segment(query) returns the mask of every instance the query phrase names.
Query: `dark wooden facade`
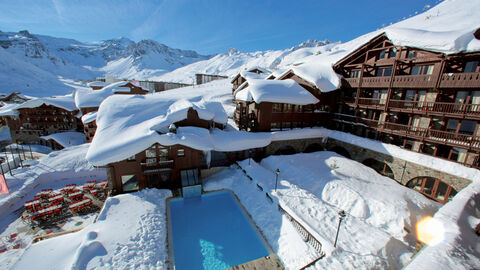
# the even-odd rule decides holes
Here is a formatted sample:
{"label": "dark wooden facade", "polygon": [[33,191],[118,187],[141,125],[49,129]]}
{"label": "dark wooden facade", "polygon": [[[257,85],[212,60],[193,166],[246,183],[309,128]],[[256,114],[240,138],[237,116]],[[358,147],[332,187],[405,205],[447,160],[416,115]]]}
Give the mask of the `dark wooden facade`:
{"label": "dark wooden facade", "polygon": [[[241,85],[245,82],[246,82],[246,78],[245,78],[240,74],[242,73],[238,73],[232,80],[231,82],[232,84],[232,93]],[[246,71],[252,73],[259,74],[264,73],[264,71],[258,68],[253,68],[249,70]]]}
{"label": "dark wooden facade", "polygon": [[56,133],[74,130],[80,130],[82,125],[80,121],[76,118],[77,110],[73,111],[69,111],[55,106],[43,104],[41,106],[33,108],[24,108],[18,109],[18,116],[15,117],[9,116],[2,117],[2,124],[8,125],[11,133],[11,137],[14,142],[31,143],[40,143],[40,136],[44,136]]}
{"label": "dark wooden facade", "polygon": [[[313,95],[320,101],[316,104],[304,105],[295,105],[284,103],[279,103],[263,102],[259,104],[252,101],[250,102],[235,100],[236,106],[234,114],[234,119],[240,130],[245,130],[255,132],[261,132],[318,126],[327,126],[329,114],[333,110],[336,103],[337,94],[334,92],[323,93],[315,86],[297,75],[292,71],[288,71],[278,78],[279,80],[292,79]],[[242,86],[240,90],[248,86],[248,83]],[[238,79],[243,78],[239,75]],[[233,79],[232,83],[236,82]]]}
{"label": "dark wooden facade", "polygon": [[[139,152],[130,158],[117,162],[108,164],[107,169],[110,185],[114,194],[137,190],[145,188],[163,188],[176,189],[188,185],[192,185],[192,175],[195,179],[194,183],[198,184],[200,180],[200,170],[209,167],[203,152],[183,145],[163,146],[159,144],[155,144],[150,147]],[[193,126],[207,129],[213,127],[224,129],[224,125],[217,122],[200,119],[196,110],[190,108],[187,113],[187,118],[181,121],[174,123],[175,127],[171,127],[170,132],[176,132],[176,127],[189,126]],[[228,155],[225,160],[214,160],[219,163],[211,166],[222,166],[221,162],[228,162],[230,157]],[[185,181],[185,177],[189,178],[188,184],[181,181]],[[132,189],[132,181],[137,183]],[[126,178],[133,179],[130,183]]]}
{"label": "dark wooden facade", "polygon": [[395,144],[411,150],[458,162],[470,166],[479,167],[480,137],[479,129],[480,113],[480,53],[449,55],[407,47],[394,46],[383,33],[338,62],[334,67],[338,73],[345,77],[339,96],[338,108],[332,128],[345,131]]}
{"label": "dark wooden facade", "polygon": [[142,88],[147,89],[152,93],[156,92],[160,92],[168,90],[180,88],[190,86],[192,86],[192,84],[178,83],[173,82],[153,81],[139,81],[140,85]]}
{"label": "dark wooden facade", "polygon": [[[195,170],[200,178],[201,161],[203,156],[203,152],[182,145],[164,146],[155,144],[126,160],[109,164],[107,169],[110,183],[114,194],[122,193],[147,188],[168,188],[173,189],[182,187],[181,176],[181,171]],[[137,183],[132,184],[132,181],[137,181]]]}

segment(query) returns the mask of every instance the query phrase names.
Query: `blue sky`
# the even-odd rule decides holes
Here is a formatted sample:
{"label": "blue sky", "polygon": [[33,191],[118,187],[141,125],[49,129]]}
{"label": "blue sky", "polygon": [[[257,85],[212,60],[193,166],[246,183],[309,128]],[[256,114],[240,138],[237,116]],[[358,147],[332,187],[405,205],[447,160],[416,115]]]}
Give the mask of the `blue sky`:
{"label": "blue sky", "polygon": [[33,33],[76,39],[80,41],[96,41],[121,37],[126,37],[136,41],[144,39],[153,39],[174,48],[191,49],[203,54],[223,53],[232,47],[242,51],[251,51],[288,48],[309,39],[337,41],[347,41],[363,34],[423,11],[426,5],[434,6],[439,0],[404,0],[400,1],[354,0],[259,0],[255,1],[245,0],[123,0],[1,0],[0,5],[0,30],[6,32],[26,29]]}

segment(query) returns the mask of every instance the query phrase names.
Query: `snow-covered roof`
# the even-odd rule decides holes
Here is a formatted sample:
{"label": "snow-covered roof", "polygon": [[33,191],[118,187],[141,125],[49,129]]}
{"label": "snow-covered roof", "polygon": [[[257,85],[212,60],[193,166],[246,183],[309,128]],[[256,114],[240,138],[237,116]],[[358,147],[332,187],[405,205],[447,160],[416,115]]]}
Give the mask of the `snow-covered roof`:
{"label": "snow-covered roof", "polygon": [[97,111],[93,111],[95,112],[90,112],[82,116],[81,119],[84,124],[87,124],[96,120],[97,115]]}
{"label": "snow-covered roof", "polygon": [[335,90],[339,88],[341,84],[341,76],[334,72],[331,65],[326,64],[319,62],[314,62],[310,63],[306,63],[300,66],[292,67],[292,71],[298,76],[311,83],[317,87],[321,92],[329,92]]}
{"label": "snow-covered roof", "polygon": [[[97,164],[106,163],[122,160],[147,148],[157,142],[168,145],[189,141],[184,138],[194,136],[189,133],[185,133],[183,139],[179,138],[174,134],[160,135],[169,131],[168,127],[172,124],[187,119],[188,112],[191,108],[196,111],[200,119],[211,121],[224,125],[227,123],[227,115],[221,103],[214,101],[209,101],[201,90],[197,91],[169,91],[146,95],[114,95],[106,99],[101,105],[96,118],[97,127],[96,134],[89,152],[89,160]],[[187,144],[196,144],[195,139]],[[181,132],[182,128],[177,131]]]}
{"label": "snow-covered roof", "polygon": [[46,136],[42,136],[41,138],[47,140],[51,139],[55,141],[62,146],[66,148],[67,147],[78,145],[85,143],[85,137],[83,133],[70,131],[68,132],[64,132],[51,134]]}
{"label": "snow-covered roof", "polygon": [[36,98],[25,102],[19,105],[15,108],[16,110],[24,108],[34,108],[42,106],[44,104],[53,106],[64,109],[68,111],[73,111],[77,110],[77,108],[75,104],[73,94],[68,94],[70,95],[60,96],[48,97],[40,98]]}
{"label": "snow-covered roof", "polygon": [[248,85],[247,87],[236,92],[234,97],[238,100],[247,101],[255,101],[255,103],[267,102],[292,104],[299,105],[315,104],[319,102],[319,100],[311,94],[311,93],[294,81],[290,79],[284,80],[265,80],[247,79]]}
{"label": "snow-covered roof", "polygon": [[112,95],[119,92],[131,92],[129,87],[122,87],[129,82],[123,81],[113,83],[109,84],[101,89],[95,90],[88,88],[77,88],[75,92],[75,103],[78,108],[99,107],[103,100]]}
{"label": "snow-covered roof", "polygon": [[92,87],[92,86],[95,87],[104,87],[108,85],[109,85],[109,83],[102,81],[95,81],[87,83],[87,86]]}
{"label": "snow-covered roof", "polygon": [[14,104],[5,104],[4,106],[0,107],[0,116],[18,116],[18,111],[14,110],[21,104],[16,104],[12,103]]}

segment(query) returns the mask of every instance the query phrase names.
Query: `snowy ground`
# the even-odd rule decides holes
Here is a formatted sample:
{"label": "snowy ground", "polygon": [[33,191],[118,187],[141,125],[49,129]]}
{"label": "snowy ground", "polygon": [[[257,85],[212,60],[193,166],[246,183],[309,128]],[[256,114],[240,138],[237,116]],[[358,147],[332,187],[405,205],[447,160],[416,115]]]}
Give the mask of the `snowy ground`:
{"label": "snowy ground", "polygon": [[[31,200],[35,194],[46,188],[59,189],[73,183],[80,185],[89,180],[106,180],[106,175],[105,171],[96,169],[87,162],[85,158],[85,154],[89,144],[85,144],[77,147],[73,147],[58,151],[53,152],[39,160],[30,160],[24,161],[24,165],[30,166],[13,170],[13,176],[5,174],[10,193],[0,195],[0,245],[8,248],[7,252],[0,254],[0,269],[4,267],[8,269],[11,264],[17,259],[32,240],[34,236],[55,232],[69,230],[84,226],[92,222],[95,215],[78,216],[70,218],[60,228],[52,228],[44,230],[38,229],[33,232],[28,226],[21,221],[20,216],[23,211],[23,205],[27,200]],[[9,236],[13,234],[18,234],[14,241],[8,241]],[[21,244],[19,249],[12,249],[17,244]]]}
{"label": "snowy ground", "polygon": [[[298,269],[318,257],[317,253],[302,241],[289,222],[279,214],[276,207],[266,199],[265,192],[269,193],[274,199],[322,242],[326,257],[316,263],[314,268],[323,269],[359,269],[386,268],[395,269],[400,268],[409,261],[416,243],[414,225],[423,217],[434,213],[440,205],[426,198],[422,195],[398,184],[393,180],[382,176],[366,166],[338,155],[332,152],[323,151],[315,153],[286,156],[272,156],[263,160],[261,164],[245,161],[239,163],[253,179],[253,184],[239,169],[228,169],[207,179],[205,189],[212,190],[226,188],[232,189],[236,193],[266,237],[274,250],[289,269]],[[338,212],[342,209],[348,213],[342,226],[337,248],[332,247],[338,222]],[[280,168],[278,191],[274,192],[275,180],[274,169]],[[261,193],[254,183],[259,184],[265,190]]]}
{"label": "snowy ground", "polygon": [[[441,205],[412,190],[398,184],[393,180],[382,176],[366,166],[328,151],[284,156],[271,156],[258,163],[246,160],[239,163],[248,175],[252,177],[252,182],[236,165],[225,169],[204,180],[204,190],[230,189],[237,195],[273,249],[288,269],[298,269],[317,259],[321,254],[303,240],[290,221],[278,211],[278,203],[321,243],[326,256],[308,269],[398,269],[407,265],[413,269],[420,269],[432,264],[432,257],[446,260],[444,269],[461,264],[466,270],[479,266],[477,248],[471,231],[464,231],[466,227],[472,228],[479,221],[478,207],[470,198],[478,193],[478,187],[472,185],[463,190],[448,204],[436,213],[435,217],[450,223],[451,234],[442,248],[426,247],[411,263],[411,257],[416,243],[415,224],[424,217],[433,215]],[[39,161],[33,161],[30,168],[19,169],[14,178],[8,178],[12,193],[0,196],[1,238],[20,232],[21,249],[8,251],[0,255],[1,268],[27,269],[33,265],[38,269],[91,269],[100,268],[123,269],[164,269],[168,263],[168,252],[166,242],[166,232],[165,199],[171,195],[171,191],[151,189],[109,198],[96,221],[94,215],[70,219],[59,231],[83,227],[81,231],[29,244],[32,237],[17,230],[24,225],[17,220],[22,204],[42,188],[56,188],[64,186],[66,182],[82,183],[99,173],[85,160],[88,144],[52,153]],[[340,210],[345,210],[347,215],[342,224],[336,249],[333,245]],[[280,169],[278,190],[274,192],[276,168]],[[443,257],[443,252],[451,253],[454,259],[450,260]],[[267,200],[266,192],[273,198],[273,203]],[[261,192],[256,184],[263,187]]]}

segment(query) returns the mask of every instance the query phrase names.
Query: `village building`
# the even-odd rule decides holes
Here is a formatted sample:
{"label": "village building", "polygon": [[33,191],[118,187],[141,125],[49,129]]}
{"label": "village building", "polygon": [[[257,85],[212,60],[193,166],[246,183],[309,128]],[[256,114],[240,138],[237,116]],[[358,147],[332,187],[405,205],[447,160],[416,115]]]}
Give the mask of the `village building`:
{"label": "village building", "polygon": [[[471,167],[480,168],[480,52],[460,53],[447,54],[413,47],[395,45],[384,32],[375,37],[334,64],[334,69],[345,78],[338,94],[338,104],[331,127],[335,129],[397,145],[409,150],[460,163]],[[433,177],[419,176],[405,184],[442,203],[457,191],[449,183]],[[391,170],[385,163],[375,162],[369,165],[385,175]]]}
{"label": "village building", "polygon": [[268,77],[273,74],[270,71],[263,68],[257,67],[253,67],[248,69],[247,69],[238,73],[231,81],[232,85],[232,93],[249,79],[264,79]]}
{"label": "village building", "polygon": [[0,118],[1,124],[9,129],[12,142],[25,143],[41,143],[40,137],[56,133],[81,129],[81,124],[77,118],[78,110],[75,105],[72,94],[71,95],[61,96],[46,98],[38,98],[30,100],[21,104],[12,104],[3,107],[0,111]]}
{"label": "village building", "polygon": [[75,104],[82,114],[81,121],[83,124],[83,130],[87,142],[91,142],[96,130],[96,113],[102,101],[112,95],[143,95],[150,92],[130,82],[122,81],[118,82],[112,83],[97,90],[94,90],[86,88],[80,88],[75,91]]}
{"label": "village building", "polygon": [[227,76],[220,75],[214,74],[202,74],[199,73],[195,74],[195,79],[196,85],[204,84],[215,80],[225,79],[229,77]]}
{"label": "village building", "polygon": [[193,85],[191,84],[179,83],[175,82],[154,81],[138,81],[139,85],[144,89],[147,90],[152,93],[165,91],[168,90],[185,87]]}
{"label": "village building", "polygon": [[320,125],[324,122],[326,114],[317,107],[319,100],[307,90],[291,79],[281,80],[263,80],[247,79],[244,84],[235,91],[235,99],[236,107],[234,115],[235,121],[240,130],[245,130],[255,132],[262,132],[316,126]]}

